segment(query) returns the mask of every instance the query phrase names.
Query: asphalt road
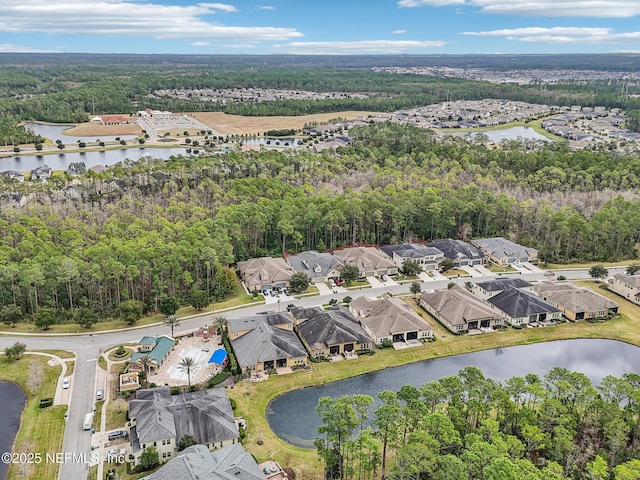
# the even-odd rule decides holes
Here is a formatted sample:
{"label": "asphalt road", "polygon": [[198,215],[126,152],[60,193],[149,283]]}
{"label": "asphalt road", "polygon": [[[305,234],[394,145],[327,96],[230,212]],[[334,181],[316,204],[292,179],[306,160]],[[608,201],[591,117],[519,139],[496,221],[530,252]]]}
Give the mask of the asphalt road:
{"label": "asphalt road", "polygon": [[[96,366],[97,358],[103,350],[119,344],[138,341],[144,335],[171,335],[170,326],[156,325],[137,329],[91,334],[68,335],[35,334],[25,335],[0,335],[0,350],[18,341],[24,342],[29,350],[67,350],[75,353],[77,357],[71,388],[72,392],[63,444],[63,452],[91,454],[91,432],[82,430],[82,422],[85,414],[93,410]],[[298,306],[312,306],[327,303],[332,298],[339,300],[347,296],[354,298],[361,296],[378,296],[388,292],[395,294],[409,293],[409,284],[352,290],[346,293],[307,297],[291,302]],[[226,312],[209,314],[183,321],[174,329],[176,334],[192,331],[207,324],[212,324],[220,314],[228,318],[236,318],[269,310],[277,310],[278,304],[266,306],[262,305]],[[62,464],[59,473],[59,480],[79,480],[87,477],[89,469],[88,464],[71,460]],[[543,273],[514,274],[504,275],[503,277],[517,276],[527,280],[546,280],[563,275],[568,279],[588,278],[587,269],[554,270],[556,277],[544,277]],[[421,283],[423,290],[447,287],[448,281],[431,281]],[[456,280],[461,286],[469,280],[473,283],[501,277],[497,275],[472,278],[464,277]],[[623,271],[626,267],[608,268],[610,276]],[[286,304],[279,307],[285,310]]]}

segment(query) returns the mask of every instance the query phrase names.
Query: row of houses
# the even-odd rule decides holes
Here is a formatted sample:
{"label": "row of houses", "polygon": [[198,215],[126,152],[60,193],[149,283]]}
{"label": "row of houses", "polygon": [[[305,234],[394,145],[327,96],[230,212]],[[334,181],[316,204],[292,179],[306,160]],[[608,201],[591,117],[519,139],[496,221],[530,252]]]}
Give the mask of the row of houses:
{"label": "row of houses", "polygon": [[542,324],[559,320],[563,316],[572,321],[601,318],[617,314],[620,305],[586,287],[579,287],[569,282],[560,282],[544,281],[534,285],[519,278],[506,278],[475,283],[470,291],[457,285],[449,289],[422,292],[419,302],[420,306],[452,332],[457,333],[497,328],[505,325],[522,326],[529,324]]}
{"label": "row of houses", "polygon": [[386,295],[378,299],[361,297],[354,300],[346,307],[334,305],[327,310],[320,307],[294,307],[288,312],[266,312],[236,319],[229,319],[227,327],[228,335],[239,365],[243,371],[264,371],[285,367],[294,368],[308,364],[308,357],[328,357],[363,350],[370,350],[376,345],[382,345],[390,342],[407,347],[422,345],[422,341],[433,337],[433,328],[412,310],[410,306],[396,298]]}
{"label": "row of houses", "polygon": [[437,270],[444,259],[450,259],[456,267],[483,265],[489,261],[502,266],[520,262],[536,262],[538,253],[536,249],[522,246],[501,237],[473,240],[471,244],[459,240],[449,239],[438,240],[424,244],[410,243],[380,247],[354,247],[337,250],[333,253],[308,251],[284,258],[261,257],[241,262],[237,265],[242,279],[249,291],[288,287],[289,278],[296,272],[303,272],[309,277],[312,283],[322,283],[333,277],[339,277],[342,269],[346,265],[357,266],[360,277],[394,275],[400,271],[407,260],[418,263],[423,271]]}
{"label": "row of houses", "polygon": [[[30,180],[46,180],[51,177],[53,170],[46,165],[41,165],[30,171]],[[65,172],[72,176],[78,176],[84,174],[87,170],[84,162],[71,162]],[[7,177],[8,179],[22,182],[26,179],[22,172],[14,170],[7,170],[0,173]]]}

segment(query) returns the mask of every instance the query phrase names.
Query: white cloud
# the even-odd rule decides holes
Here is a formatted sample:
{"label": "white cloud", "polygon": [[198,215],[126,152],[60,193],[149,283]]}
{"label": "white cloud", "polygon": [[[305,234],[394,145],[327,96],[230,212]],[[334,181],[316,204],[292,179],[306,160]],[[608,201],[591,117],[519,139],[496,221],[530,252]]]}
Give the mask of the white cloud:
{"label": "white cloud", "polygon": [[407,30],[401,29],[400,30],[396,30],[392,31],[393,34],[397,34],[399,35],[407,33]]}
{"label": "white cloud", "polygon": [[402,53],[408,50],[434,48],[440,47],[446,44],[446,42],[440,41],[414,41],[410,40],[402,41],[380,40],[371,40],[369,41],[345,41],[323,42],[293,42],[286,44],[275,45],[274,48],[284,53],[297,54],[320,54],[329,55],[334,54],[338,55],[343,54],[357,54],[386,53],[390,54],[397,53]]}
{"label": "white cloud", "polygon": [[459,5],[463,5],[471,7],[478,7],[484,13],[502,14],[524,16],[551,17],[585,17],[608,18],[626,18],[640,15],[640,1],[635,0],[497,0],[398,0],[398,7],[409,7]]}
{"label": "white cloud", "polygon": [[165,5],[150,3],[137,3],[133,0],[59,0],[53,4],[50,0],[3,0],[0,9],[0,31],[12,33],[41,32],[50,34],[128,36],[134,36],[164,39],[231,40],[250,41],[281,41],[304,36],[294,28],[227,26],[202,20],[201,16],[213,14],[219,11],[228,12],[236,11],[232,5],[217,3],[204,3],[189,6]]}
{"label": "white cloud", "polygon": [[527,28],[505,29],[488,31],[470,32],[461,32],[465,35],[480,36],[499,36],[504,37],[509,40],[516,41],[533,43],[562,44],[577,43],[586,44],[600,44],[634,42],[640,40],[640,32],[613,33],[611,28],[587,27],[555,27],[551,28],[541,27],[525,27]]}
{"label": "white cloud", "polygon": [[195,46],[207,46],[211,45],[211,42],[197,41],[195,42],[190,43],[190,45]]}
{"label": "white cloud", "polygon": [[225,48],[234,49],[249,49],[256,48],[257,45],[253,43],[242,43],[238,44],[232,44],[222,45],[221,47]]}
{"label": "white cloud", "polygon": [[22,46],[11,44],[0,44],[0,52],[5,53],[53,53],[61,51],[57,46],[55,50],[47,50],[37,49],[30,47],[26,46]]}
{"label": "white cloud", "polygon": [[263,5],[265,6],[258,6],[257,9],[262,10],[275,10],[277,9],[273,6]]}

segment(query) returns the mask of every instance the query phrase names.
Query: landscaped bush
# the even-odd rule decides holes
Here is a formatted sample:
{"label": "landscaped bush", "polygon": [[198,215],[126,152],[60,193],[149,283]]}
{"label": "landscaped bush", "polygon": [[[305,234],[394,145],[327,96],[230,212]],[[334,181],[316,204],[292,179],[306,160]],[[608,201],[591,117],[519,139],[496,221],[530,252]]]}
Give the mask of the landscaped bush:
{"label": "landscaped bush", "polygon": [[382,342],[382,348],[390,348],[393,346],[393,342],[392,341],[388,339],[384,339]]}
{"label": "landscaped bush", "polygon": [[230,375],[230,372],[226,371],[223,371],[218,374],[212,378],[207,382],[206,388],[211,388],[221,383],[227,379]]}
{"label": "landscaped bush", "polygon": [[231,406],[234,411],[237,408],[237,404],[235,400],[236,399],[231,398],[230,401]]}
{"label": "landscaped bush", "polygon": [[41,399],[39,404],[39,408],[45,408],[53,405],[54,399],[52,398],[45,398]]}
{"label": "landscaped bush", "polygon": [[256,443],[258,444],[256,445],[262,445],[264,444],[263,440],[259,439],[258,439]]}
{"label": "landscaped bush", "polygon": [[114,356],[118,358],[121,358],[127,355],[127,351],[121,344],[116,350],[114,353]]}
{"label": "landscaped bush", "polygon": [[180,387],[176,386],[172,386],[171,388],[170,386],[170,394],[172,395],[176,395],[180,394]]}
{"label": "landscaped bush", "polygon": [[239,430],[239,436],[242,441],[245,438],[246,434],[245,429],[242,427],[240,427]]}

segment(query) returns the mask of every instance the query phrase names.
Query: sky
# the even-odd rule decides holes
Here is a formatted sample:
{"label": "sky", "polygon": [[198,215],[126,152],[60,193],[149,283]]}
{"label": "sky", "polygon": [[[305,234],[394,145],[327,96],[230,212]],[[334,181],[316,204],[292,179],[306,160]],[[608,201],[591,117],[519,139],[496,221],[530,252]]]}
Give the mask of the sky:
{"label": "sky", "polygon": [[0,0],[0,52],[47,52],[185,54],[531,54],[558,53],[640,53],[640,0],[256,0],[239,0],[228,3],[198,3],[190,0]]}

